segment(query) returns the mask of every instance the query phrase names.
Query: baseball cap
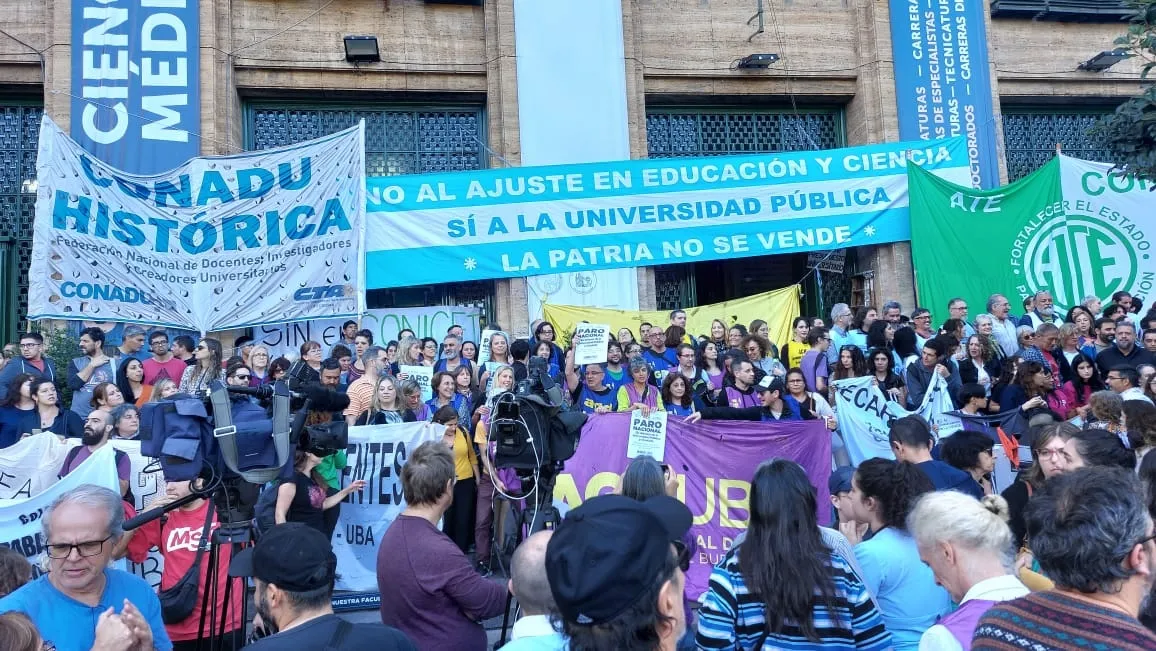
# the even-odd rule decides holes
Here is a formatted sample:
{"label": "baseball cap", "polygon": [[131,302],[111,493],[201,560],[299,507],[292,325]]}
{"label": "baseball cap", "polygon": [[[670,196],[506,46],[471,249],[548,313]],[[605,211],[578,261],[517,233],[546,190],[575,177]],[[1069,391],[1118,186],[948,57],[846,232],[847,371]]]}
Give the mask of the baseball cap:
{"label": "baseball cap", "polygon": [[754,387],[755,390],[760,393],[768,391],[778,391],[781,393],[785,391],[785,384],[781,378],[768,374],[759,382]]}
{"label": "baseball cap", "polygon": [[301,523],[284,523],[270,528],[260,539],[256,545],[238,552],[233,558],[229,567],[229,575],[235,577],[253,577],[292,592],[305,592],[321,588],[333,583],[335,579],[336,559],[328,539],[320,531]]}
{"label": "baseball cap", "polygon": [[684,536],[691,526],[693,516],[683,502],[668,496],[657,496],[643,502],[619,495],[604,495],[591,498],[570,512],[551,537],[546,550],[547,577],[559,612],[566,620],[583,625],[596,625],[612,620],[638,601],[651,586],[672,553],[671,544]]}
{"label": "baseball cap", "polygon": [[829,492],[833,495],[843,492],[850,492],[852,489],[852,479],[854,475],[855,469],[851,467],[841,467],[831,473],[828,483],[829,487]]}

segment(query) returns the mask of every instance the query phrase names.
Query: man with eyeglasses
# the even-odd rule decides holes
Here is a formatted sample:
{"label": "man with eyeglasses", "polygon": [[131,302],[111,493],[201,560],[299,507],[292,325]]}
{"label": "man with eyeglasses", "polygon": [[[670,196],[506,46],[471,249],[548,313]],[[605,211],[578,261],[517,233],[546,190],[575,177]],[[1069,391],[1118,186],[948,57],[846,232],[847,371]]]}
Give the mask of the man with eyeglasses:
{"label": "man with eyeglasses", "polygon": [[[42,532],[48,563],[48,572],[0,600],[0,612],[16,611],[24,613],[33,621],[45,642],[62,651],[85,651],[102,648],[171,651],[173,647],[162,622],[160,601],[149,583],[129,572],[109,567],[115,548],[123,536],[124,510],[119,496],[109,489],[86,484],[63,494],[54,500],[42,517]],[[112,646],[94,646],[98,637],[102,640],[115,640]]]}
{"label": "man with eyeglasses", "polygon": [[1144,364],[1156,364],[1156,356],[1140,347],[1136,346],[1136,328],[1130,321],[1120,320],[1115,327],[1114,347],[1098,352],[1096,362],[1102,374],[1106,377],[1111,369],[1124,365],[1129,366],[1134,369]]}
{"label": "man with eyeglasses", "polygon": [[170,349],[169,338],[166,332],[162,330],[156,330],[150,334],[148,340],[151,357],[143,362],[144,376],[143,383],[149,385],[154,385],[158,380],[166,378],[178,383],[184,371],[188,366],[185,361],[176,358]]}
{"label": "man with eyeglasses", "polygon": [[1156,536],[1144,497],[1147,493],[1132,471],[1119,468],[1091,467],[1067,472],[1049,479],[1026,505],[1024,515],[1029,543],[1043,574],[1055,583],[1055,588],[996,604],[979,619],[971,649],[975,650],[1016,649],[1114,649],[1128,651],[1156,648],[1156,636],[1137,620],[1156,582]]}
{"label": "man with eyeglasses", "polygon": [[1110,389],[1121,396],[1121,400],[1141,400],[1152,404],[1151,400],[1144,394],[1140,385],[1140,375],[1136,368],[1126,365],[1120,365],[1109,370],[1105,377],[1105,382]]}
{"label": "man with eyeglasses", "polygon": [[916,336],[916,340],[917,348],[922,348],[928,340],[935,337],[936,333],[931,327],[931,315],[930,311],[924,308],[916,308],[911,315],[911,319]]}
{"label": "man with eyeglasses", "polygon": [[965,340],[975,334],[976,330],[968,320],[968,306],[966,301],[962,298],[957,297],[951,299],[948,304],[949,318],[957,319],[963,322],[964,326],[964,333]]}
{"label": "man with eyeglasses", "polygon": [[12,360],[0,370],[0,401],[7,398],[9,385],[16,376],[22,374],[30,374],[34,379],[43,377],[55,383],[56,379],[56,371],[51,361],[43,355],[44,345],[44,339],[41,334],[34,332],[29,332],[21,335],[19,340],[20,358]]}

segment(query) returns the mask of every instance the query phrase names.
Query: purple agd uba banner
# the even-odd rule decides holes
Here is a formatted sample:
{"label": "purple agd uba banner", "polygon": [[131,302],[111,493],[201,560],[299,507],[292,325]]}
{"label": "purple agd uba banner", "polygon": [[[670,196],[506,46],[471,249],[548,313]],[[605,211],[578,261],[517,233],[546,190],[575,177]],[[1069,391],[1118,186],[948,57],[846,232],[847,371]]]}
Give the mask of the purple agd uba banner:
{"label": "purple agd uba banner", "polygon": [[[817,491],[817,513],[820,524],[828,524],[830,519],[828,480],[831,470],[830,434],[822,421],[802,421],[775,423],[731,421],[704,421],[688,425],[683,419],[671,417],[668,421],[664,463],[672,468],[679,477],[678,498],[687,504],[694,517],[692,531],[697,543],[687,578],[687,595],[696,599],[707,588],[711,569],[729,550],[735,538],[747,528],[749,519],[748,502],[751,481],[758,466],[764,461],[776,458],[790,459],[803,466]],[[590,497],[615,491],[621,476],[631,461],[626,456],[630,415],[624,412],[591,416],[584,427],[577,451],[557,479],[554,496],[572,509]]]}

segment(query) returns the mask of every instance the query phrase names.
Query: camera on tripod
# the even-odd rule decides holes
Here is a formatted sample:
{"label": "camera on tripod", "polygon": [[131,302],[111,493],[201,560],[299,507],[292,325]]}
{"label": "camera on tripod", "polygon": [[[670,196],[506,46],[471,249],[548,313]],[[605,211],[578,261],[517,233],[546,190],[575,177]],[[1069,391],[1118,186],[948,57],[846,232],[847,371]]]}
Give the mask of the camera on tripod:
{"label": "camera on tripod", "polygon": [[496,399],[490,422],[490,436],[496,441],[494,467],[537,471],[565,461],[572,457],[576,450],[586,415],[580,412],[564,412],[561,390],[547,372],[544,358],[531,357],[528,377],[517,384],[513,393],[500,394]]}
{"label": "camera on tripod", "polygon": [[[298,446],[324,457],[344,448],[347,441],[347,426],[343,420],[305,427],[306,417],[310,411],[339,411],[348,406],[348,396],[315,384],[299,386],[300,392],[291,391],[286,383],[256,387],[234,387],[214,381],[206,395],[178,394],[157,402],[147,403],[141,410],[141,454],[157,459],[167,481],[190,481],[199,495],[214,498],[221,522],[246,522],[251,521],[261,485],[278,478],[292,462]],[[268,409],[248,399],[249,395],[267,403]],[[138,526],[148,521],[143,514],[131,524]]]}

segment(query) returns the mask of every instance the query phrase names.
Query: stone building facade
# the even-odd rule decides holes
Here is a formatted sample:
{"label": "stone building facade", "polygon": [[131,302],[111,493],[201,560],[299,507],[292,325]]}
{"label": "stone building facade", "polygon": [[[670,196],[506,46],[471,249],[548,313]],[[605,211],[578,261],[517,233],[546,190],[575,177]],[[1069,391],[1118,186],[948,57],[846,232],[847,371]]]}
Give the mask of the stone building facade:
{"label": "stone building facade", "polygon": [[[368,175],[378,175],[521,164],[514,0],[200,0],[201,153],[220,154],[279,145],[322,135],[366,118]],[[675,156],[836,147],[897,140],[899,134],[888,0],[621,0],[623,59],[631,157]],[[1078,64],[1107,49],[1125,27],[1113,0],[1094,16],[1040,1],[965,0],[989,4],[988,44],[1003,180],[1019,178],[1045,162],[1058,145],[1077,157],[1104,157],[1084,129],[1140,88],[1137,64],[1126,60],[1103,72],[1078,71]],[[42,109],[63,126],[70,124],[71,0],[0,0],[0,219],[0,306],[11,330],[21,305],[30,240],[36,127]],[[639,304],[646,309],[711,302],[804,281],[806,310],[819,311],[840,300],[855,304],[898,298],[906,308],[915,304],[910,246],[903,243],[847,251],[843,273],[814,272],[803,254],[647,268],[637,271]],[[489,318],[522,335],[528,326],[526,280],[514,279],[369,292],[370,306],[465,303],[483,305]],[[383,61],[355,65],[344,60],[344,35],[376,35]],[[732,62],[756,51],[780,53],[782,61],[766,70],[735,70]],[[558,74],[566,75],[566,61],[558,61]]]}

